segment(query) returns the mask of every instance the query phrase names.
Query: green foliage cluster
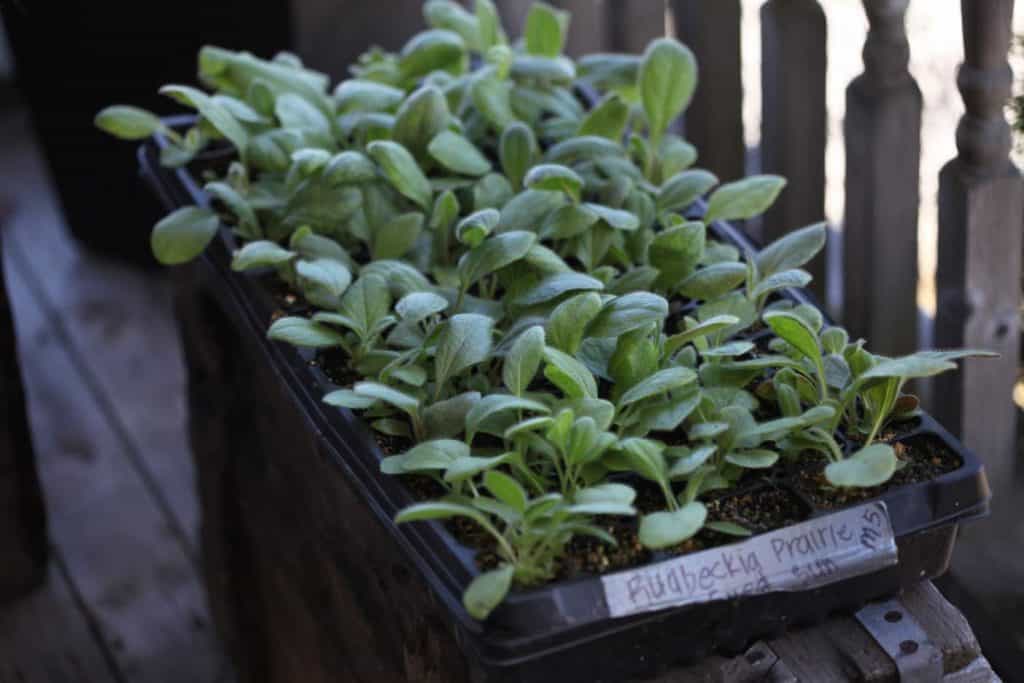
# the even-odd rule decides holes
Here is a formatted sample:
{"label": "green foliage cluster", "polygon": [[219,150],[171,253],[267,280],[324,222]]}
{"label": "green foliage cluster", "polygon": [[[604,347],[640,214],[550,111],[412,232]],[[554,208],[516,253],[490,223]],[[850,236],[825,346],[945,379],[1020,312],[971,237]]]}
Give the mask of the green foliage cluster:
{"label": "green foliage cluster", "polygon": [[[409,449],[381,461],[385,474],[429,476],[447,493],[400,512],[397,522],[466,517],[491,536],[501,565],[479,576],[464,594],[468,612],[483,619],[513,586],[550,581],[571,538],[584,535],[616,543],[594,518],[637,515],[633,482],[648,480],[662,493],[663,509],[639,518],[639,539],[649,549],[676,546],[709,525],[726,534],[750,533],[738,525],[708,522],[702,496],[735,485],[745,473],[818,451],[830,460],[824,476],[837,488],[884,484],[901,464],[890,446],[875,440],[886,423],[914,413],[917,401],[901,392],[906,381],[951,369],[964,352],[925,352],[894,360],[873,355],[839,327],[825,326],[818,310],[777,295],[781,290],[808,284],[805,266],[826,243],[824,224],[798,229],[757,254],[743,254],[708,233],[711,221],[749,219],[769,208],[786,181],[767,174],[725,183],[695,165],[698,152],[671,128],[697,89],[697,66],[691,51],[673,39],[656,39],[642,56],[596,54],[574,61],[563,55],[569,16],[541,2],[531,7],[520,43],[510,45],[491,0],[477,0],[473,13],[448,0],[429,0],[423,7],[429,27],[394,54],[371,49],[336,88],[287,53],[270,60],[207,46],[199,55],[199,78],[210,92],[172,84],[161,91],[198,112],[197,124],[183,134],[169,129],[154,115],[132,107],[112,106],[96,116],[99,127],[124,139],[166,135],[163,164],[185,165],[213,141],[226,140],[238,154],[225,175],[205,185],[218,210],[190,207],[169,214],[152,232],[152,250],[164,264],[185,263],[202,253],[225,219],[245,243],[234,255],[235,270],[272,269],[315,307],[312,315],[277,318],[268,336],[300,347],[342,349],[359,381],[323,397],[328,404],[359,411],[375,431],[407,441]],[[857,437],[864,446],[848,456],[840,447],[839,433]],[[690,220],[682,212],[706,195],[704,217]],[[601,100],[588,109],[577,86],[601,92]],[[762,327],[769,339],[756,345],[748,333]]]}

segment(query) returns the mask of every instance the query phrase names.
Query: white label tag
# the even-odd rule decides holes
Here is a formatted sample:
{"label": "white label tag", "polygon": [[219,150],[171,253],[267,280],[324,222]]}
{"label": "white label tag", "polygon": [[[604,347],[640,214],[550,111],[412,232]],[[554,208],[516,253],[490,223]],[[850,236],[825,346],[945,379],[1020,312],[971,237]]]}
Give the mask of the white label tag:
{"label": "white label tag", "polygon": [[643,567],[601,577],[610,616],[617,617],[683,605],[778,591],[800,591],[825,585],[896,564],[898,559],[894,534],[884,502],[873,502],[763,534],[738,543],[686,555]]}

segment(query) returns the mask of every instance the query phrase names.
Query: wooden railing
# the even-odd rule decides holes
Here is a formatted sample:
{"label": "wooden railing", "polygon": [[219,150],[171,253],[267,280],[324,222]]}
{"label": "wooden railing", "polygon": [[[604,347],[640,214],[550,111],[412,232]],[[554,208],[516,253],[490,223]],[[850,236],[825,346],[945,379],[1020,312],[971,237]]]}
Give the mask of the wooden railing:
{"label": "wooden railing", "polygon": [[[1020,284],[1023,214],[1020,176],[1009,160],[1010,134],[1002,113],[1012,76],[1006,60],[1014,0],[962,0],[965,58],[957,79],[967,110],[956,132],[959,155],[941,171],[937,316],[934,339],[936,346],[971,346],[1001,351],[1001,360],[968,361],[963,372],[942,378],[935,386],[933,408],[943,422],[983,455],[994,478],[1005,479],[1014,469],[1015,408],[1011,399],[1018,364]],[[864,70],[848,86],[844,139],[846,154],[845,195],[842,240],[843,322],[854,335],[870,338],[872,350],[885,354],[907,353],[918,347],[917,252],[922,96],[908,69],[909,47],[904,24],[909,0],[863,0],[870,27],[863,50]],[[742,112],[740,0],[551,0],[574,14],[569,49],[573,53],[615,50],[640,52],[650,39],[671,30],[695,51],[701,66],[701,84],[685,121],[685,134],[700,149],[700,165],[729,181],[746,173]],[[760,171],[785,175],[790,183],[774,208],[763,218],[758,236],[765,242],[798,227],[821,220],[825,213],[826,71],[826,17],[818,0],[768,0],[761,6],[762,116]],[[298,49],[315,65],[339,75],[355,50],[374,40],[394,49],[422,25],[419,0],[389,0],[385,11],[373,3],[297,0]],[[532,0],[496,0],[506,24],[515,32]],[[817,293],[823,300],[828,276],[824,257],[811,265]]]}

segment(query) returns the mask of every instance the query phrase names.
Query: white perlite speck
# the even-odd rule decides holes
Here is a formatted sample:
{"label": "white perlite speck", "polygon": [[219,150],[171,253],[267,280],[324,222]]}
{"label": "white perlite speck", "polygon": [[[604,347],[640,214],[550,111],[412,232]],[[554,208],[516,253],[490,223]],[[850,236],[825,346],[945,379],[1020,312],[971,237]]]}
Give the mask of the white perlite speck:
{"label": "white perlite speck", "polygon": [[799,591],[821,586],[897,564],[898,558],[894,535],[885,503],[873,502],[763,534],[742,542],[675,558],[633,570],[603,576],[602,581],[610,616],[617,617],[683,605],[778,591]]}

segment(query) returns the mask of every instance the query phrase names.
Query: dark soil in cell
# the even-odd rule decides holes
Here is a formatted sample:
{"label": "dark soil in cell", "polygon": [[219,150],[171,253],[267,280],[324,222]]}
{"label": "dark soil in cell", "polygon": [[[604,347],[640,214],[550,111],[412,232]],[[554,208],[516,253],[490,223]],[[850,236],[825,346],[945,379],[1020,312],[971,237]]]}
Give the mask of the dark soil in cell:
{"label": "dark soil in cell", "polygon": [[316,363],[333,383],[343,387],[349,387],[362,379],[361,375],[349,366],[349,358],[345,351],[339,348],[332,348],[319,351],[316,358]]}

